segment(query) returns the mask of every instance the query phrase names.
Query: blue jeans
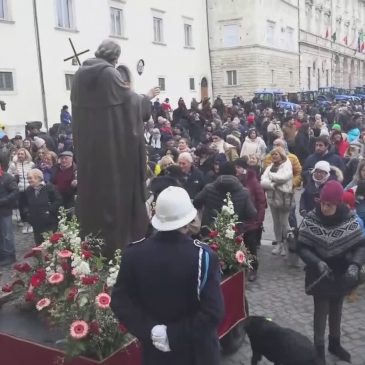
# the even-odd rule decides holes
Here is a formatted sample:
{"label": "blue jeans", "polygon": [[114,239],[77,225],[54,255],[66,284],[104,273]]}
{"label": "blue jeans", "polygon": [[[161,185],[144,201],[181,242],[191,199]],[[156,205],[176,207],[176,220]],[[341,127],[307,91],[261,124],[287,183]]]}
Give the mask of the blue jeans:
{"label": "blue jeans", "polygon": [[14,235],[13,229],[12,216],[11,215],[9,216],[0,216],[0,256],[2,257],[15,256],[15,252]]}

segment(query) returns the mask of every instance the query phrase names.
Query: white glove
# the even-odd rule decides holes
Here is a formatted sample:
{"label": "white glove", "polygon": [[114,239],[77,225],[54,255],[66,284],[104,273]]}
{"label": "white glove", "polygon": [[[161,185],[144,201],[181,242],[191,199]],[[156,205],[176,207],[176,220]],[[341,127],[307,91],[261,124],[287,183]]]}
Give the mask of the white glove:
{"label": "white glove", "polygon": [[164,325],[157,325],[152,328],[151,333],[151,338],[154,346],[159,350],[163,352],[169,352],[171,351],[167,335],[167,327]]}

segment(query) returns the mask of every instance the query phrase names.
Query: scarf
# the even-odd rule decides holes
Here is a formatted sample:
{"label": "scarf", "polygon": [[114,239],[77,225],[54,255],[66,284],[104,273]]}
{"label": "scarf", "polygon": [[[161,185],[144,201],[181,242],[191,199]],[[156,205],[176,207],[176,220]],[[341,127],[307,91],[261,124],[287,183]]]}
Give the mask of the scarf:
{"label": "scarf", "polygon": [[319,256],[325,259],[330,259],[336,257],[340,257],[347,251],[355,247],[362,239],[362,230],[359,222],[355,214],[349,212],[346,206],[342,205],[338,207],[338,208],[334,216],[326,217],[320,212],[320,207],[318,207],[309,213],[303,220],[299,230],[298,240],[305,246],[307,246],[317,252]]}

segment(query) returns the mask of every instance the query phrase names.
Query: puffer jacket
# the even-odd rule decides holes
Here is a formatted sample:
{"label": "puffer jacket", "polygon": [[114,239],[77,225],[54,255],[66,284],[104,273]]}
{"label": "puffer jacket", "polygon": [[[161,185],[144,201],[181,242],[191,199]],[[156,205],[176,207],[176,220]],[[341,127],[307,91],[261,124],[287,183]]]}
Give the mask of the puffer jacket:
{"label": "puffer jacket", "polygon": [[231,198],[234,206],[234,210],[238,217],[239,222],[243,222],[256,216],[257,212],[252,202],[248,189],[244,188],[236,176],[228,175],[220,175],[213,183],[207,184],[204,188],[196,197],[193,203],[196,209],[200,209],[204,208],[202,219],[202,227],[212,224],[217,214],[221,209],[224,204],[224,200],[228,192],[231,194]]}
{"label": "puffer jacket", "polygon": [[266,149],[267,147],[264,141],[261,137],[257,137],[253,140],[251,139],[247,136],[244,143],[243,144],[241,151],[240,157],[254,155],[261,161],[264,157],[266,153]]}
{"label": "puffer jacket", "polygon": [[29,171],[35,167],[34,163],[30,160],[26,160],[23,162],[18,161],[17,156],[15,156],[13,160],[14,161],[10,163],[8,171],[11,175],[17,178],[19,191],[24,192],[27,188],[29,185],[27,178],[27,175]]}

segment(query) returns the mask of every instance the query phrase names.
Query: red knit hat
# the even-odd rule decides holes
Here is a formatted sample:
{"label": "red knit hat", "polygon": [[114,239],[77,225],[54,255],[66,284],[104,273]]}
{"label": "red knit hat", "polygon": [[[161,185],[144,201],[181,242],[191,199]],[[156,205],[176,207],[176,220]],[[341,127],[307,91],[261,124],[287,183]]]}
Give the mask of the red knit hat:
{"label": "red knit hat", "polygon": [[355,209],[356,207],[356,200],[354,192],[351,188],[350,190],[344,192],[343,197],[343,202],[351,208],[349,209]]}
{"label": "red knit hat", "polygon": [[248,115],[247,120],[248,124],[253,124],[255,120],[255,116],[253,115]]}
{"label": "red knit hat", "polygon": [[335,180],[331,180],[326,183],[325,184],[320,193],[320,201],[334,204],[338,205],[342,203],[343,201],[344,190],[341,184]]}

